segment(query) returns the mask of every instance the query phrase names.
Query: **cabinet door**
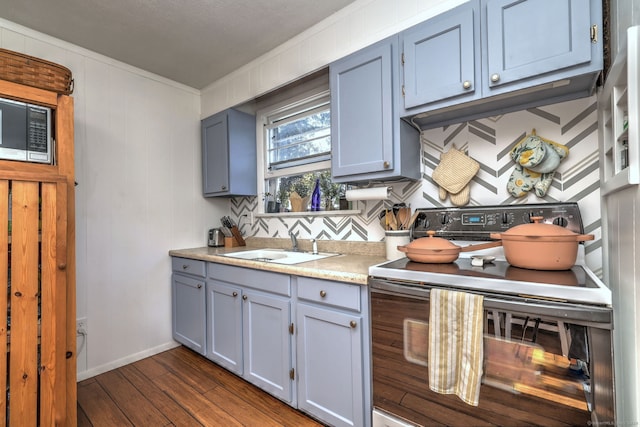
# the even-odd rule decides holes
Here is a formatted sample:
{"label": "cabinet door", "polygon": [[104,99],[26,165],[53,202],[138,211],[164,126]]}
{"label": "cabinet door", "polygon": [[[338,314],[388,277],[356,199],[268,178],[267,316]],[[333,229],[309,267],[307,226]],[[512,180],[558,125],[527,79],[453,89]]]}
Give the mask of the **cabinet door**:
{"label": "cabinet door", "polygon": [[289,375],[292,367],[292,337],[289,331],[291,320],[291,311],[289,299],[259,293],[246,290],[243,296],[244,344],[244,378],[262,389],[287,402],[292,402],[292,380]]}
{"label": "cabinet door", "polygon": [[228,139],[228,127],[227,112],[222,112],[203,120],[201,126],[202,135],[203,179],[203,194],[210,195],[218,193],[228,193],[229,189],[229,162]]}
{"label": "cabinet door", "polygon": [[392,40],[387,40],[333,63],[330,68],[332,152],[332,173],[334,177],[362,174],[393,170],[394,166],[393,151],[393,102],[392,73],[394,44]]}
{"label": "cabinet door", "polygon": [[174,339],[184,345],[201,354],[205,355],[205,284],[203,280],[197,279],[179,274],[174,274],[172,280],[172,330]]}
{"label": "cabinet door", "polygon": [[583,0],[486,0],[488,66],[483,83],[488,89],[549,73],[590,62],[592,54],[592,41],[590,35],[591,21],[590,2]]}
{"label": "cabinet door", "polygon": [[206,357],[237,374],[242,375],[243,371],[242,336],[242,292],[241,288],[209,280],[207,284],[207,310],[206,314],[207,330],[207,344]]}
{"label": "cabinet door", "polygon": [[297,325],[298,331],[297,344],[299,388],[298,407],[334,426],[357,426],[364,425],[364,411],[369,409],[364,407],[363,370],[363,326],[362,317],[300,303],[297,308]]}
{"label": "cabinet door", "polygon": [[478,1],[472,1],[427,21],[402,33],[404,90],[404,103],[405,109],[440,101],[456,98],[455,103],[480,98],[481,88],[475,84],[480,81],[480,67],[476,57],[480,51],[479,26],[480,22]]}
{"label": "cabinet door", "polygon": [[202,140],[202,157],[203,193],[205,197],[252,196],[257,195],[256,140],[256,127],[255,116],[233,109],[229,109],[204,119],[201,124]]}

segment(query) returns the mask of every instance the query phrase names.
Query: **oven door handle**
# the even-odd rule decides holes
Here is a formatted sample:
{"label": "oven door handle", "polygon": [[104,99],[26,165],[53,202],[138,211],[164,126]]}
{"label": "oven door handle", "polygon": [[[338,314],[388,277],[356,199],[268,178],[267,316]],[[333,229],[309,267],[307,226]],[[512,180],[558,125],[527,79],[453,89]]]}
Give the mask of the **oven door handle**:
{"label": "oven door handle", "polygon": [[[590,306],[567,302],[545,301],[517,295],[500,297],[486,293],[474,292],[484,296],[484,310],[496,310],[529,316],[534,318],[541,317],[557,320],[569,323],[611,330],[613,326],[613,313],[610,307]],[[376,278],[370,279],[369,288],[371,293],[381,293],[411,297],[427,300],[429,299],[430,289],[436,287],[421,283],[418,287],[405,283]]]}

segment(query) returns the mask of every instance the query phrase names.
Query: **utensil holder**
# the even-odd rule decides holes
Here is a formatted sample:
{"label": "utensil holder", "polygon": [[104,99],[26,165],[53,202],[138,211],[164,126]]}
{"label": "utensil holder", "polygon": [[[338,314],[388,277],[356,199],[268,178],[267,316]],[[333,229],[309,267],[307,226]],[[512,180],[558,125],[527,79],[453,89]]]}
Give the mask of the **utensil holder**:
{"label": "utensil holder", "polygon": [[405,257],[405,254],[397,249],[398,246],[402,246],[406,245],[410,243],[410,230],[390,230],[385,232],[386,258],[389,260],[394,260],[399,259]]}

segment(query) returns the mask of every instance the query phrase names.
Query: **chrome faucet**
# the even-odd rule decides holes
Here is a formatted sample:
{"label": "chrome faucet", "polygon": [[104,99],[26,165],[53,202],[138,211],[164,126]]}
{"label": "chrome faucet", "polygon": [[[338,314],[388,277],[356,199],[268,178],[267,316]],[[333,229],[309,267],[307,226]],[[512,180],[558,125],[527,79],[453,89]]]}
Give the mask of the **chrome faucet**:
{"label": "chrome faucet", "polygon": [[315,239],[311,239],[312,247],[312,254],[317,255],[318,253],[318,249],[317,240]]}
{"label": "chrome faucet", "polygon": [[296,236],[295,235],[291,230],[289,233],[291,239],[292,245],[292,251],[296,252],[299,251],[297,240]]}

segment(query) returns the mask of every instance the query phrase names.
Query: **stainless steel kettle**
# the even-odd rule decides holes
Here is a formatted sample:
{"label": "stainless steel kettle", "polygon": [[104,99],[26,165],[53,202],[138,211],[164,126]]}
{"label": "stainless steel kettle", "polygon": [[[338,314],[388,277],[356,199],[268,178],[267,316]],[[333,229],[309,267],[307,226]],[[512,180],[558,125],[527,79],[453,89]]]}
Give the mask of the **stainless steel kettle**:
{"label": "stainless steel kettle", "polygon": [[213,228],[208,231],[208,246],[211,247],[219,247],[224,246],[224,237],[225,237],[221,229],[217,228]]}

